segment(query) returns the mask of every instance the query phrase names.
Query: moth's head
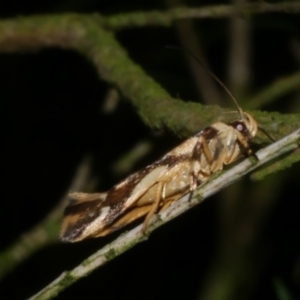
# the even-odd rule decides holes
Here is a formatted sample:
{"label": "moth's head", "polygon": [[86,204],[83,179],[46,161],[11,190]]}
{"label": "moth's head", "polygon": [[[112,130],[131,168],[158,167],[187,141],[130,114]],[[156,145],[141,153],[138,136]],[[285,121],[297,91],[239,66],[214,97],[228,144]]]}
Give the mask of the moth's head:
{"label": "moth's head", "polygon": [[242,111],[230,111],[223,113],[226,114],[232,113],[236,114],[238,113],[240,117],[234,121],[232,122],[226,122],[236,129],[238,131],[244,136],[249,139],[251,139],[255,137],[258,130],[258,125],[256,121],[253,117],[253,116],[246,112]]}
{"label": "moth's head", "polygon": [[248,131],[251,138],[254,138],[257,132],[258,128],[258,126],[256,121],[249,113],[243,112],[243,117],[241,121],[244,122],[245,125]]}
{"label": "moth's head", "polygon": [[229,125],[233,127],[239,132],[248,140],[249,140],[255,137],[256,134],[258,129],[258,126],[256,121],[249,113],[243,112],[243,113],[240,118],[234,121],[228,123]]}

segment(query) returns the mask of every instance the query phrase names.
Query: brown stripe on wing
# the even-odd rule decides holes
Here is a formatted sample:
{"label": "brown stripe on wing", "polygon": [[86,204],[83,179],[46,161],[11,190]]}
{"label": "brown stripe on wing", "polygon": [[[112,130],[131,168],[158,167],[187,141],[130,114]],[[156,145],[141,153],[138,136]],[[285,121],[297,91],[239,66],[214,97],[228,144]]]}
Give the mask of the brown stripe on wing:
{"label": "brown stripe on wing", "polygon": [[172,155],[166,156],[166,158],[158,165],[167,165],[169,169],[170,169],[176,165],[177,164],[188,159],[190,159],[191,155],[188,155],[184,154],[186,155],[182,155],[176,156]]}
{"label": "brown stripe on wing", "polygon": [[205,128],[197,134],[196,135],[196,136],[200,136],[201,135],[208,141],[214,138],[218,135],[218,130],[211,126],[209,126]]}
{"label": "brown stripe on wing", "polygon": [[95,211],[99,207],[100,207],[103,202],[103,200],[101,200],[97,199],[97,200],[81,202],[81,203],[76,202],[76,204],[73,204],[66,207],[64,211],[64,216],[73,215],[85,215]]}
{"label": "brown stripe on wing", "polygon": [[70,201],[71,204],[65,208],[64,213],[64,218],[61,231],[61,239],[64,241],[72,241],[76,239],[81,235],[85,228],[99,216],[102,206],[103,201],[106,197],[106,193],[101,193],[97,199],[89,201],[85,199],[81,200],[71,198]]}

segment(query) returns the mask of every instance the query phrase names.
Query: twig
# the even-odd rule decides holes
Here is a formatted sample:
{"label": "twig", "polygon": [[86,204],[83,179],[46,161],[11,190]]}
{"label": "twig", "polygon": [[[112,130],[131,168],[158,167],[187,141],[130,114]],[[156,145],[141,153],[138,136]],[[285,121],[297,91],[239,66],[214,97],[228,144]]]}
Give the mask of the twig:
{"label": "twig", "polygon": [[[201,101],[206,104],[224,104],[216,82],[212,77],[207,74],[206,70],[200,67],[198,62],[188,53],[184,53],[188,67],[192,76],[197,92],[199,98],[203,100]],[[184,48],[192,51],[195,56],[200,58],[209,69],[209,64],[202,49],[202,43],[199,32],[199,29],[196,30],[195,25],[195,20],[191,19],[186,19],[184,20],[180,20],[174,21],[174,27],[175,27],[180,41]],[[174,7],[186,8],[185,2],[182,0],[164,0],[164,2],[171,11]]]}
{"label": "twig", "polygon": [[[252,30],[251,26],[251,22],[249,19],[233,17],[229,19],[229,49],[227,70],[228,74],[228,80],[230,89],[234,94],[237,99],[242,99],[247,93],[248,88],[251,82],[251,74],[252,70],[250,61],[252,49],[251,36]],[[234,4],[238,7],[242,5],[247,5],[248,0],[233,0]],[[242,103],[239,104],[243,105]]]}
{"label": "twig", "polygon": [[272,84],[265,88],[255,95],[250,96],[248,100],[245,101],[250,109],[254,109],[266,105],[283,96],[298,89],[300,85],[300,72],[297,72],[275,80]]}
{"label": "twig", "polygon": [[[300,128],[289,135],[265,148],[256,153],[258,161],[251,158],[245,160],[231,169],[214,178],[204,185],[199,187],[194,194],[190,202],[189,195],[186,195],[176,202],[172,204],[169,208],[153,218],[152,219],[148,228],[148,234],[157,228],[169,221],[201,202],[206,198],[214,194],[220,190],[231,184],[246,174],[272,159],[291,151],[299,147],[300,137]],[[142,224],[132,230],[121,235],[115,240],[98,251],[85,260],[73,270],[62,273],[59,277],[38,293],[30,298],[31,300],[44,299],[49,299],[54,297],[62,291],[82,277],[86,276],[98,267],[104,264],[132,247],[136,244],[146,239],[146,236],[141,232]]]}
{"label": "twig", "polygon": [[101,23],[108,28],[114,30],[119,30],[132,27],[157,26],[171,26],[174,21],[185,19],[201,19],[212,18],[210,19],[233,17],[248,17],[253,14],[260,14],[273,12],[292,13],[300,13],[300,2],[294,2],[268,3],[260,1],[259,2],[242,5],[222,5],[210,6],[195,8],[179,8],[171,9],[165,12],[158,11],[125,13],[108,17],[103,17]]}
{"label": "twig", "polygon": [[[82,54],[92,61],[98,70],[100,77],[113,86],[117,87],[136,109],[145,124],[153,128],[167,128],[180,136],[188,136],[216,120],[224,110],[217,106],[203,106],[197,103],[185,102],[170,97],[168,93],[136,64],[129,58],[125,50],[117,41],[112,34],[99,26],[101,16],[71,14],[63,15],[48,15],[27,17],[0,21],[0,52],[20,52],[37,50],[55,46],[65,49],[72,49]],[[281,115],[277,113],[255,112],[250,112],[265,130],[276,139],[284,136],[300,126],[300,115]]]}

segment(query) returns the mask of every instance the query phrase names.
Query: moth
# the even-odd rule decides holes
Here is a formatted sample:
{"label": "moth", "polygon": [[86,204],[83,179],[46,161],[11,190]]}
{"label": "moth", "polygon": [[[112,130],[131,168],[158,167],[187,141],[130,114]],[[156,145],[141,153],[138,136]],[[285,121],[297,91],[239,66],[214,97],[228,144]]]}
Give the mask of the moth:
{"label": "moth", "polygon": [[209,178],[216,171],[222,170],[224,166],[230,164],[243,156],[250,156],[252,152],[249,142],[255,137],[258,127],[256,120],[249,113],[242,111],[234,97],[231,95],[237,106],[238,118],[231,122],[216,122],[186,140],[178,146],[153,163],[133,174],[114,186],[108,192],[91,194],[83,193],[69,193],[70,202],[65,210],[60,237],[63,242],[77,242],[87,238],[104,236],[119,229],[144,216],[143,231],[147,229],[149,221],[153,215],[165,209],[172,203],[188,193],[192,194],[195,189]]}

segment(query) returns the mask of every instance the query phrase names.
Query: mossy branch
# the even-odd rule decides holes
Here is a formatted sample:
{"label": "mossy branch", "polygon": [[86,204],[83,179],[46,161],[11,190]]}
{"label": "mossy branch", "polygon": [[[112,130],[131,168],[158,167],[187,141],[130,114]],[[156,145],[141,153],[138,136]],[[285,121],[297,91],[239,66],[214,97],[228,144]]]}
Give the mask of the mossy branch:
{"label": "mossy branch", "polygon": [[[129,58],[124,48],[118,43],[113,34],[101,27],[101,17],[97,15],[87,15],[67,14],[63,15],[36,16],[0,21],[0,52],[15,52],[34,51],[49,47],[59,47],[65,49],[72,49],[82,54],[94,63],[101,78],[119,89],[124,96],[132,103],[145,123],[154,128],[167,128],[180,136],[187,136],[214,122],[224,110],[217,106],[205,106],[190,102],[184,102],[179,99],[171,98],[166,91]],[[300,126],[300,114],[288,115],[255,111],[251,111],[258,123],[276,139],[288,134]]]}
{"label": "mossy branch", "polygon": [[[243,176],[269,161],[279,156],[292,151],[299,147],[300,137],[300,128],[291,134],[261,150],[256,153],[258,160],[250,158],[245,160],[227,171],[217,175],[207,183],[199,187],[195,192],[191,200],[189,202],[189,195],[186,195],[178,201],[174,203],[167,209],[152,219],[148,228],[149,234],[157,228],[198,204],[208,197],[216,193],[239,179]],[[129,249],[138,243],[148,238],[142,233],[142,225],[139,226],[123,234],[111,243],[107,245],[86,259],[74,269],[63,273],[55,280],[37,294],[29,298],[32,300],[41,300],[50,299],[56,296],[65,289],[74,283],[79,279],[87,275],[100,266],[108,262]]]}

